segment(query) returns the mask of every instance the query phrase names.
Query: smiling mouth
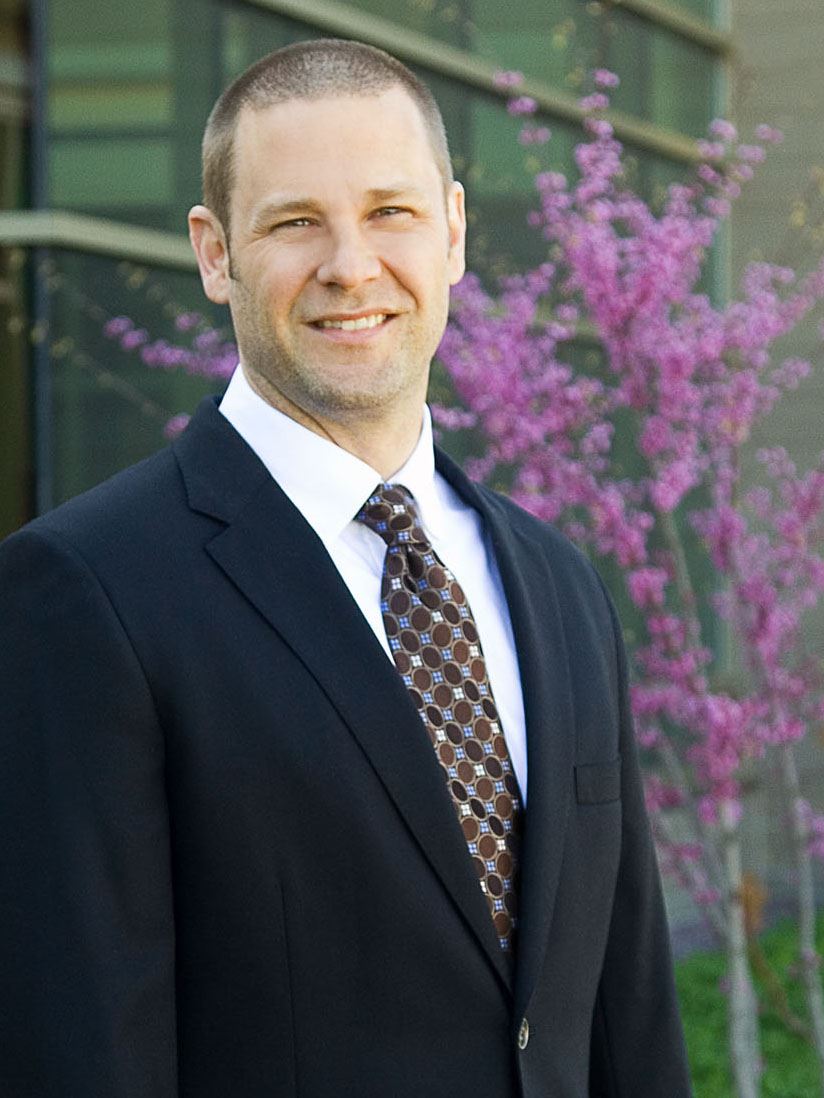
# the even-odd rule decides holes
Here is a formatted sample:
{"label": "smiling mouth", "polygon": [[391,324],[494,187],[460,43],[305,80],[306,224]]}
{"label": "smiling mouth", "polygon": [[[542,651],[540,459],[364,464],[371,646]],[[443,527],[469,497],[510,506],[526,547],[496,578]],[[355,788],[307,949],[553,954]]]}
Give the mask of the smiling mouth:
{"label": "smiling mouth", "polygon": [[375,313],[352,318],[345,318],[323,319],[311,323],[312,327],[323,330],[359,331],[377,328],[393,318],[394,314],[382,313]]}

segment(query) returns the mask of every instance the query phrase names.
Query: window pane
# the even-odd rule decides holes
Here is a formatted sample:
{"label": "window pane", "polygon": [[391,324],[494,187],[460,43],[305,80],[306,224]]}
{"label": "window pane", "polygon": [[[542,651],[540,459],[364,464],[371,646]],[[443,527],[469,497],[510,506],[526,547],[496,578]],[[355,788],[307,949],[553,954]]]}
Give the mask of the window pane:
{"label": "window pane", "polygon": [[213,0],[149,0],[144,6],[104,5],[98,0],[52,0],[48,7],[49,19],[47,136],[49,152],[47,203],[52,206],[183,233],[186,209],[200,199],[200,141],[209,110],[227,82],[264,53],[295,40],[316,37],[317,30],[254,8],[241,9]]}
{"label": "window pane", "polygon": [[712,53],[696,44],[623,11],[613,11],[602,16],[600,59],[604,67],[616,72],[621,78],[621,84],[612,96],[613,107],[668,128],[696,136],[703,136],[715,112],[717,63]]}
{"label": "window pane", "polygon": [[[53,140],[50,145],[49,166],[49,192],[57,197],[54,206],[85,211],[123,221],[137,220],[150,225],[153,221],[152,210],[168,209],[170,222],[173,191],[173,167],[169,140],[146,138],[136,133],[133,137],[103,138],[93,134],[81,141],[74,137]],[[177,225],[167,225],[183,230],[183,222],[180,218]]]}
{"label": "window pane", "polygon": [[[203,394],[222,390],[224,381],[192,376],[182,369],[151,368],[143,362],[138,351],[123,350],[118,340],[107,337],[103,327],[114,317],[128,315],[136,329],[146,329],[150,340],[166,339],[175,344],[191,343],[175,326],[177,315],[206,307],[197,275],[150,270],[104,258],[55,250],[41,261],[37,276],[48,289],[48,320],[42,345],[51,367],[51,440],[54,503],[61,502],[158,449],[165,441],[164,428],[171,417],[181,412],[190,412]],[[215,311],[214,323],[225,323],[226,317]]]}

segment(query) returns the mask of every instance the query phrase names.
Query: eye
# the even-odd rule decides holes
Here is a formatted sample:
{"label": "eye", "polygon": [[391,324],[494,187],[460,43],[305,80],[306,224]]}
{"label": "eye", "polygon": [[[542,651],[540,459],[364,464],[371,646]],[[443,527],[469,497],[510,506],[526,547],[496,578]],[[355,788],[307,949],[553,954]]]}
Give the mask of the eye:
{"label": "eye", "polygon": [[377,218],[387,218],[405,214],[409,214],[412,212],[408,208],[396,206],[384,206],[386,207],[381,207],[374,211],[373,216]]}
{"label": "eye", "polygon": [[299,217],[280,222],[272,225],[270,231],[274,231],[293,228],[303,228],[312,225],[313,221],[307,217]]}

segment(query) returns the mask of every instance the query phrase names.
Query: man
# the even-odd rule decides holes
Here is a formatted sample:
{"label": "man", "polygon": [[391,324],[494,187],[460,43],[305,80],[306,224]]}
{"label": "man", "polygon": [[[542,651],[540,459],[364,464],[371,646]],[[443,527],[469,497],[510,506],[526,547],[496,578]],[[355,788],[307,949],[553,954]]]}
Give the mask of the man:
{"label": "man", "polygon": [[621,638],[607,597],[591,566],[555,532],[469,480],[433,446],[425,399],[429,364],[446,323],[449,288],[463,274],[464,192],[452,177],[440,116],[429,92],[394,58],[357,43],[316,41],[279,50],[244,73],[216,104],[204,140],[204,204],[190,211],[190,231],[207,297],[230,304],[242,361],[221,404],[206,400],[173,447],[31,524],[2,547],[0,841],[3,853],[0,1093],[6,1098],[447,1098],[510,1098],[678,1098],[689,1093],[659,884],[632,740]]}

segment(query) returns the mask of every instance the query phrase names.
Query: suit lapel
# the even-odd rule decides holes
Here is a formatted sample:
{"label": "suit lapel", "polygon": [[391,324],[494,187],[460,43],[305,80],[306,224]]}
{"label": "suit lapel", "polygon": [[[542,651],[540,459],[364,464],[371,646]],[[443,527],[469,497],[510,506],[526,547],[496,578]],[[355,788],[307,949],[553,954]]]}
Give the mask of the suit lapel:
{"label": "suit lapel", "polygon": [[220,414],[212,400],[206,400],[175,447],[192,508],[220,520],[225,524],[205,548],[235,586],[259,611],[306,666],[355,737],[404,820],[503,982],[509,986],[511,979],[499,949],[485,899],[482,894],[434,751],[403,683],[350,594],[319,538],[269,475],[264,466]]}
{"label": "suit lapel", "polygon": [[574,715],[566,643],[554,580],[545,547],[527,535],[513,529],[505,509],[495,497],[478,490],[451,460],[439,451],[436,466],[463,498],[481,513],[490,536],[510,612],[519,665],[526,718],[528,771],[520,886],[520,921],[516,960],[515,1003],[516,1017],[523,1014],[543,962],[561,865],[566,822],[570,804],[574,748]]}

